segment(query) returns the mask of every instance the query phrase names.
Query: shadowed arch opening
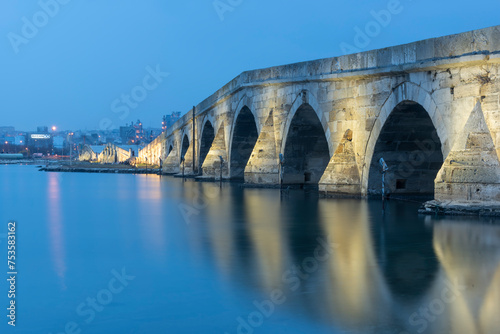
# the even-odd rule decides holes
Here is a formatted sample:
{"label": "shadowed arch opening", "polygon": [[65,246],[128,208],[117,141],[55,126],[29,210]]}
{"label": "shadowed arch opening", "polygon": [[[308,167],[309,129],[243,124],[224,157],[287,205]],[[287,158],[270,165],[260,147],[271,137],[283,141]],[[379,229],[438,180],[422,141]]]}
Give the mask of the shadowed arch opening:
{"label": "shadowed arch opening", "polygon": [[215,138],[215,131],[213,126],[211,122],[207,121],[204,126],[202,133],[200,145],[200,153],[199,166],[200,166],[199,170],[201,171],[201,167],[203,164],[209,152],[213,142]]}
{"label": "shadowed arch opening", "polygon": [[379,162],[382,157],[385,161],[389,169],[386,174],[385,188],[388,196],[396,196],[400,195],[407,196],[421,196],[430,197],[434,195],[434,181],[444,161],[440,139],[430,117],[425,109],[420,104],[409,101],[405,101],[396,106],[384,124],[376,143],[370,167],[368,183],[368,195],[380,195],[382,190],[382,174]]}
{"label": "shadowed arch opening", "polygon": [[171,144],[168,149],[168,155],[172,152],[173,148],[173,147]]}
{"label": "shadowed arch opening", "polygon": [[258,132],[255,119],[252,113],[248,107],[243,107],[236,120],[233,131],[230,161],[230,177],[233,179],[244,179],[244,171],[258,138]]}
{"label": "shadowed arch opening", "polygon": [[188,136],[186,135],[185,135],[182,142],[181,151],[180,161],[182,164],[182,160],[184,159],[186,154],[188,150],[190,145]]}
{"label": "shadowed arch opening", "polygon": [[286,140],[284,155],[283,184],[318,184],[330,160],[328,143],[321,122],[313,108],[307,104],[303,104],[297,111],[292,119]]}

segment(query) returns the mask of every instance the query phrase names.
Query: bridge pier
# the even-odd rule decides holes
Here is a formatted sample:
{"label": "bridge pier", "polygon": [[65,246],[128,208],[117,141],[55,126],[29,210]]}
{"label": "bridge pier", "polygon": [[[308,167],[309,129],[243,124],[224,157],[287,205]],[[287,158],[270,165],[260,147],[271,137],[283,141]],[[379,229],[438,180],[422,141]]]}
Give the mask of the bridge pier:
{"label": "bridge pier", "polygon": [[319,183],[319,189],[320,193],[328,197],[342,196],[355,197],[361,197],[361,181],[353,143],[353,132],[349,128],[346,132],[342,140],[338,146]]}
{"label": "bridge pier", "polygon": [[251,184],[270,185],[277,185],[280,183],[279,174],[279,157],[277,152],[275,132],[273,116],[273,111],[271,111],[261,130],[260,134],[252,152],[246,167],[244,175],[245,183]]}
{"label": "bridge pier", "polygon": [[465,126],[461,136],[459,136],[452,150],[446,159],[435,181],[435,199],[440,202],[453,201],[495,201],[500,202],[500,164],[492,137],[486,123],[480,102],[479,101],[470,116]]}
{"label": "bridge pier", "polygon": [[228,166],[228,157],[225,138],[225,127],[223,122],[219,128],[208,153],[203,163],[202,168],[202,178],[213,179],[220,179],[220,170],[221,166],[220,158],[221,156],[224,162],[222,173],[222,177],[227,179],[229,177]]}
{"label": "bridge pier", "polygon": [[192,176],[194,175],[193,164],[193,145],[191,142],[188,148],[183,157],[184,157],[184,163],[180,162],[179,167],[179,174],[184,172],[185,177],[186,176]]}
{"label": "bridge pier", "polygon": [[180,171],[179,165],[180,157],[178,153],[178,150],[174,147],[171,151],[167,156],[163,164],[162,171],[164,174],[173,175],[179,173]]}

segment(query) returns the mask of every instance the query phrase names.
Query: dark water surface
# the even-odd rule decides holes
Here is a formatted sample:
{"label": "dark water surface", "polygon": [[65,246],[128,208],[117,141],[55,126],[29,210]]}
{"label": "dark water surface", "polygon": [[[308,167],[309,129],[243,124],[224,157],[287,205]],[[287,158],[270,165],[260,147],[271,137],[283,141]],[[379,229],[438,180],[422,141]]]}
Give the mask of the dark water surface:
{"label": "dark water surface", "polygon": [[[227,183],[221,191],[217,185],[156,176],[41,173],[33,166],[0,166],[0,213],[1,233],[6,233],[8,220],[17,220],[17,324],[15,331],[7,325],[7,281],[0,282],[2,302],[0,333],[371,333],[500,333],[500,226],[493,221],[470,218],[438,219],[416,215],[418,204],[390,201],[384,215],[379,201],[318,199],[315,193],[292,191],[281,196],[279,190],[245,189]],[[7,277],[7,242],[3,234],[0,239],[1,272]]]}

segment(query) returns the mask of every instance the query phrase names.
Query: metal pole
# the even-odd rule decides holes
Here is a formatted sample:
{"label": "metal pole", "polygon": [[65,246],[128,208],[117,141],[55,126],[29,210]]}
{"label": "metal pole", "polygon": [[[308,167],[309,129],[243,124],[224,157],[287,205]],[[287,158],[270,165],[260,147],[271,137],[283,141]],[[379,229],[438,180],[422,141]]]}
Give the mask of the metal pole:
{"label": "metal pole", "polygon": [[196,174],[196,167],[195,169],[196,163],[195,164],[196,158],[196,124],[195,120],[196,108],[194,105],[192,110],[193,126],[193,164],[192,166],[193,170],[193,174],[197,175]]}

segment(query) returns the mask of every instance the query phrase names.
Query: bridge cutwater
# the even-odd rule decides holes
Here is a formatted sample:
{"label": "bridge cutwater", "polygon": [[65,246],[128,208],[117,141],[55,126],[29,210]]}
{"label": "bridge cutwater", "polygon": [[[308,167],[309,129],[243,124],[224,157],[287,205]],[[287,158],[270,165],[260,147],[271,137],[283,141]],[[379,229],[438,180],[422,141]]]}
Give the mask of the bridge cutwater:
{"label": "bridge cutwater", "polygon": [[245,72],[238,76],[194,108],[140,153],[138,159],[158,164],[162,159],[163,173],[193,175],[208,179],[238,179],[252,185],[318,185],[321,193],[333,196],[364,196],[382,192],[380,161],[382,157],[390,168],[385,177],[387,192],[393,194],[434,194],[437,200],[500,201],[500,165],[498,157],[500,145],[500,115],[499,110],[500,76],[500,26],[489,28],[372,51]]}

